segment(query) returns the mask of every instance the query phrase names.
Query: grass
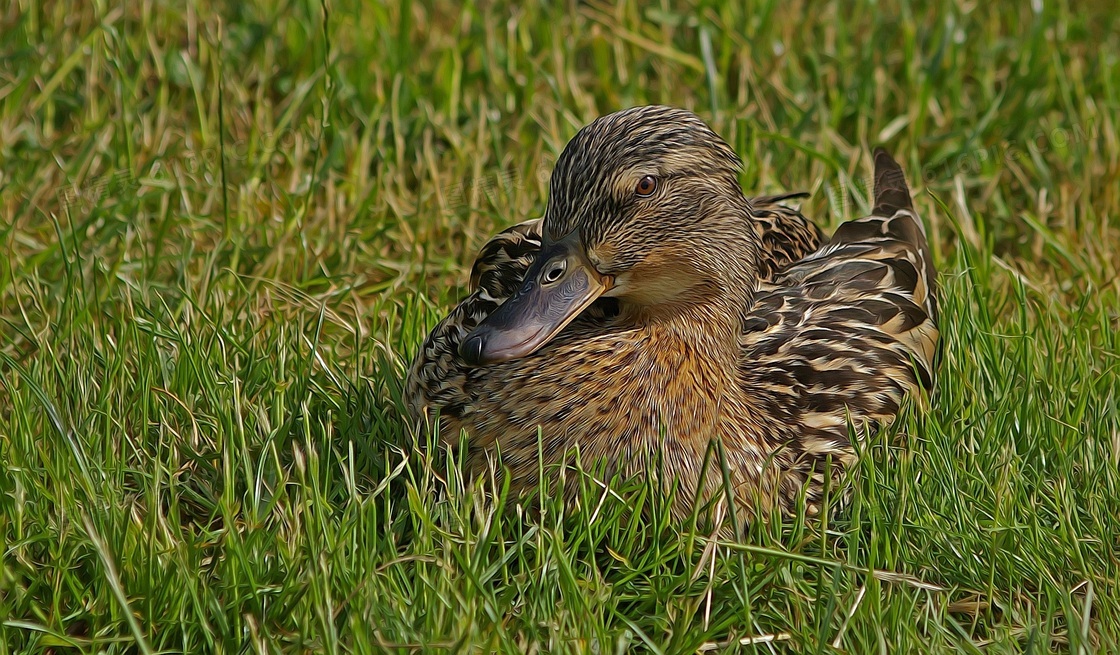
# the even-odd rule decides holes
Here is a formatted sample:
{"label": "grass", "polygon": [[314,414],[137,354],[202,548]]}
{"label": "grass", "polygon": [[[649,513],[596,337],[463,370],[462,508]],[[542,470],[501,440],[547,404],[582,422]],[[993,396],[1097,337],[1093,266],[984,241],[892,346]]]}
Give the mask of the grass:
{"label": "grass", "polygon": [[[621,3],[398,2],[125,3],[16,0],[0,14],[0,344],[0,652],[404,652],[1093,653],[1120,650],[1120,285],[1114,253],[1120,251],[1120,24],[1106,3],[877,2]],[[669,522],[641,479],[605,494],[573,473],[583,500],[565,509],[550,495],[533,514],[488,481],[465,485],[454,464],[417,448],[398,398],[405,367],[428,328],[458,299],[474,252],[495,229],[542,212],[550,163],[578,127],[600,113],[651,101],[694,107],[743,155],[745,189],[813,191],[803,209],[830,227],[865,210],[869,147],[885,143],[914,181],[941,269],[944,356],[929,412],[908,411],[897,427],[864,444],[851,508],[826,523],[756,523],[742,544],[717,544],[705,533]]]}

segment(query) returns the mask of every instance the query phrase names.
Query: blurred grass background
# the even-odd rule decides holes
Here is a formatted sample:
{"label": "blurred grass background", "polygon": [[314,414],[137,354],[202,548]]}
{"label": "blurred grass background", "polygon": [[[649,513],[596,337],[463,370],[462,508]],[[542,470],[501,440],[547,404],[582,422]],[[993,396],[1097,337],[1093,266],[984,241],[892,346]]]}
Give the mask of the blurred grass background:
{"label": "blurred grass background", "polygon": [[[443,2],[89,2],[15,0],[0,11],[0,443],[0,652],[474,652],[1105,653],[1120,648],[1120,372],[1120,290],[1115,253],[1120,249],[1120,32],[1111,3],[1034,0],[1030,3],[924,2]],[[551,162],[578,128],[599,114],[645,102],[673,104],[700,112],[744,157],[743,187],[754,193],[811,190],[803,210],[828,228],[865,210],[870,147],[886,144],[908,172],[942,270],[944,357],[932,409],[867,443],[851,509],[828,524],[757,524],[745,545],[719,544],[642,507],[652,502],[639,480],[608,496],[589,486],[577,508],[546,501],[542,516],[522,516],[516,500],[459,483],[454,465],[417,453],[400,409],[400,379],[425,332],[459,296],[475,251],[494,230],[542,212]]]}

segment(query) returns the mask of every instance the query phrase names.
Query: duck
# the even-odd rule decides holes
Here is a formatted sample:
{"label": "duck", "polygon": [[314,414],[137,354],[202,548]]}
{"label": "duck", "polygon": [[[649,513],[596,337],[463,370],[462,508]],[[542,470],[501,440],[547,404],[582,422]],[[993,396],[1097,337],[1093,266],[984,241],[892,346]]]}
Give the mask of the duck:
{"label": "duck", "polygon": [[869,215],[842,223],[829,238],[792,203],[805,193],[747,198],[740,185],[741,158],[708,124],[687,109],[643,105],[602,116],[579,130],[563,149],[550,176],[545,214],[502,230],[482,247],[472,267],[467,296],[429,332],[408,370],[404,396],[415,427],[434,431],[447,448],[466,447],[463,460],[468,476],[499,470],[517,493],[536,488],[542,471],[554,476],[576,450],[582,464],[595,463],[601,476],[644,476],[677,486],[669,510],[682,521],[699,508],[728,501],[747,520],[769,511],[814,516],[846,494],[844,473],[855,464],[859,441],[896,419],[907,397],[928,399],[933,387],[939,337],[935,270],[925,231],[899,164],[881,147],[873,153],[873,208]]}

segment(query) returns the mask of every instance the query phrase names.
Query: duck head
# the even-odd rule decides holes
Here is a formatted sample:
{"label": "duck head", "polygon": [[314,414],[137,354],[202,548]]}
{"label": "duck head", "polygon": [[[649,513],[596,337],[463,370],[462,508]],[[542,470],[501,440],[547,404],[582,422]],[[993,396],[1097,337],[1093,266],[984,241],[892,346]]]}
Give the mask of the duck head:
{"label": "duck head", "polygon": [[636,322],[662,320],[697,308],[737,310],[756,282],[758,249],[744,223],[750,211],[737,182],[741,161],[725,141],[692,112],[668,107],[651,106],[634,108],[601,117],[579,131],[562,152],[551,177],[549,199],[543,222],[541,247],[520,288],[482,322],[460,343],[460,354],[469,364],[492,364],[527,356],[539,350],[599,297],[617,298],[623,315]]}

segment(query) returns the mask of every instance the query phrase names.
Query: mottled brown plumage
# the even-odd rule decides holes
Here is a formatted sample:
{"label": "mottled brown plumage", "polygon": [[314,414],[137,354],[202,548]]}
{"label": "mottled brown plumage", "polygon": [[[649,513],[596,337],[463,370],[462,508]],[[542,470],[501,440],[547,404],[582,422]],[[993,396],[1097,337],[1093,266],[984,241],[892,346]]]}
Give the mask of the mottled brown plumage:
{"label": "mottled brown plumage", "polygon": [[470,295],[433,329],[410,369],[406,390],[412,413],[423,424],[440,415],[440,435],[450,444],[467,432],[470,467],[480,471],[499,449],[516,488],[535,484],[538,470],[538,438],[547,467],[578,446],[583,461],[604,461],[609,471],[648,476],[658,465],[682,484],[673,512],[682,517],[690,511],[695,488],[703,501],[717,494],[723,479],[718,467],[700,475],[712,439],[721,441],[737,503],[743,511],[775,502],[791,511],[804,496],[815,514],[827,474],[835,476],[853,461],[848,421],[861,433],[894,418],[905,395],[931,387],[938,333],[933,267],[920,219],[915,214],[901,169],[884,151],[875,152],[875,208],[871,216],[843,224],[825,246],[818,228],[783,202],[797,196],[745,199],[738,185],[739,157],[706,125],[690,112],[662,107],[640,107],[603,117],[581,130],[566,147],[554,170],[545,217],[510,227],[485,244],[472,270]]}

